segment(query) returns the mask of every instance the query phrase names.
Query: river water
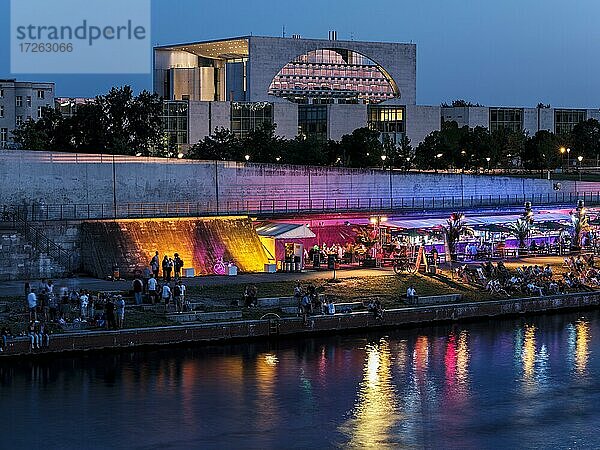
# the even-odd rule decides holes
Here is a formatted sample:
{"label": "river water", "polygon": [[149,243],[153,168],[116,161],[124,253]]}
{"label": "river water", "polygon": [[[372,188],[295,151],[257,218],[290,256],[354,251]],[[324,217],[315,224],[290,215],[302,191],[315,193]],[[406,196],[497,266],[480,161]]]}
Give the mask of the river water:
{"label": "river water", "polygon": [[337,337],[187,348],[63,358],[45,362],[13,362],[0,365],[0,448],[130,448],[153,449],[190,448],[427,448],[600,448],[600,312],[588,311],[581,313],[520,318]]}

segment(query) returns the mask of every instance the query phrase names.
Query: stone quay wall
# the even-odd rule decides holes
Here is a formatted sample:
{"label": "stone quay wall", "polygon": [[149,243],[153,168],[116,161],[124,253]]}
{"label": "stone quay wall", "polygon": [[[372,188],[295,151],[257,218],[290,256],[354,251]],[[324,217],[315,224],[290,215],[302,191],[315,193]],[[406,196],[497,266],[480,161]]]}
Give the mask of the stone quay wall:
{"label": "stone quay wall", "polygon": [[226,322],[112,331],[78,332],[52,336],[49,349],[40,350],[33,354],[29,350],[29,339],[25,337],[18,337],[11,352],[0,354],[0,358],[14,356],[41,355],[55,353],[127,349],[140,347],[221,341],[222,342],[259,338],[264,339],[275,339],[288,336],[308,336],[324,333],[341,333],[356,330],[372,330],[439,322],[469,320],[525,314],[535,314],[596,307],[600,306],[600,292],[587,292],[553,296],[466,303],[460,303],[386,310],[383,320],[376,320],[372,313],[361,312],[312,317],[311,327],[304,327],[301,318],[289,318]]}

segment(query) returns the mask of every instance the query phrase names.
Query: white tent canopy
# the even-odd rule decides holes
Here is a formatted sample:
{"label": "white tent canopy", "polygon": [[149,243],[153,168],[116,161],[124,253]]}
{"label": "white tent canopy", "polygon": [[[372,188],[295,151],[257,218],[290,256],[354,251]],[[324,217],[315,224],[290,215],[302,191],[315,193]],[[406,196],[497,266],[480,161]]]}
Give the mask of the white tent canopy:
{"label": "white tent canopy", "polygon": [[260,226],[256,229],[257,233],[260,237],[267,237],[277,239],[294,239],[313,238],[317,236],[311,231],[309,227],[304,224],[276,223],[267,223]]}

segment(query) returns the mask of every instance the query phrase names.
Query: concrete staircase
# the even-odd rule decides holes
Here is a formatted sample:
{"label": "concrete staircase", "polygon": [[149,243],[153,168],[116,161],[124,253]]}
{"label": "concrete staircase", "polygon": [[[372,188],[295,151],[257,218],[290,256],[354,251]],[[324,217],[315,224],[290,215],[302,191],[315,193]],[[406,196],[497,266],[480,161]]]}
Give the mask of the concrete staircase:
{"label": "concrete staircase", "polygon": [[13,227],[11,223],[0,222],[0,281],[46,278],[57,278],[62,277],[68,274],[68,270],[56,261],[46,253],[38,249],[18,230]]}

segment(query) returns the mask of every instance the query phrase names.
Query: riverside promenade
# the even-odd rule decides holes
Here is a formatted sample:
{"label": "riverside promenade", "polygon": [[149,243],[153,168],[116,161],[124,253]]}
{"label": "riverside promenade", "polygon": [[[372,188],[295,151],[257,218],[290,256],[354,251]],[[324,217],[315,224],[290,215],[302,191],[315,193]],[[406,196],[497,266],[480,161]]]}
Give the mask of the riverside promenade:
{"label": "riverside promenade", "polygon": [[372,330],[421,325],[441,322],[475,320],[525,314],[537,314],[600,307],[600,292],[584,292],[542,297],[498,300],[391,309],[385,311],[382,319],[376,319],[371,312],[355,312],[311,317],[307,327],[300,318],[280,318],[272,313],[259,320],[247,320],[119,330],[115,331],[87,331],[52,335],[49,348],[30,352],[28,337],[16,337],[11,351],[0,354],[0,358],[23,357],[36,357],[53,354],[98,351],[124,350],[137,348],[212,342],[244,341],[252,339],[277,339],[295,336],[300,337],[329,333],[342,333],[363,330]]}

